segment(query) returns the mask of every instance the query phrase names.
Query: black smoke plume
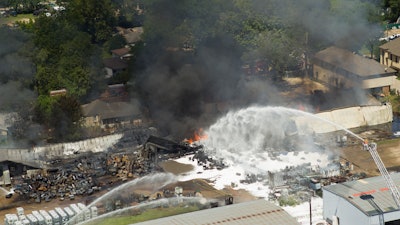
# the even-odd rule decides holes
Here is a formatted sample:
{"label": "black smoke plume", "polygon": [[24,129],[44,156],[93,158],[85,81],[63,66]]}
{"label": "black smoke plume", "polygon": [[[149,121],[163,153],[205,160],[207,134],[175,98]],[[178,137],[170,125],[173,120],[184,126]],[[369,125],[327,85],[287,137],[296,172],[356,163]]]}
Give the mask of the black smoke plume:
{"label": "black smoke plume", "polygon": [[[135,74],[135,91],[139,93],[143,100],[142,104],[149,109],[150,116],[165,135],[172,135],[178,138],[188,137],[195,129],[208,126],[214,122],[216,118],[230,109],[256,104],[264,104],[287,105],[279,95],[279,88],[271,81],[246,80],[241,68],[242,62],[243,49],[230,34],[220,30],[216,35],[203,39],[196,47],[195,52],[185,52],[180,49],[184,46],[170,46],[171,42],[169,30],[189,16],[191,11],[185,11],[184,16],[181,9],[168,1],[159,1],[160,5],[152,10],[159,10],[151,13],[158,15],[158,26],[165,32],[165,36],[160,32],[156,38],[157,42],[147,43],[147,53],[152,49],[152,54],[146,54],[138,56],[137,67],[145,67],[141,74]],[[278,18],[286,27],[293,27],[294,30],[299,28],[303,29],[303,35],[293,40],[300,45],[305,43],[305,34],[308,33],[308,45],[312,46],[314,41],[321,43],[318,47],[338,44],[342,47],[357,48],[366,36],[377,29],[369,24],[366,19],[366,11],[359,11],[358,0],[346,1],[335,1],[336,5],[331,5],[331,1],[325,0],[321,1],[307,0],[296,1],[282,0],[258,0],[247,2],[255,13],[265,16]],[[227,1],[228,9],[232,8],[232,1]],[[156,44],[161,46],[158,51],[154,51]],[[202,30],[196,30],[193,34],[201,34]],[[336,10],[343,13],[335,14],[331,12]],[[197,18],[198,24],[202,24],[201,18]],[[211,14],[204,22],[210,21]],[[249,16],[246,14],[238,14],[238,16]],[[347,17],[334,16],[345,14]],[[220,16],[225,15],[222,9]],[[179,4],[180,8],[185,4]]]}

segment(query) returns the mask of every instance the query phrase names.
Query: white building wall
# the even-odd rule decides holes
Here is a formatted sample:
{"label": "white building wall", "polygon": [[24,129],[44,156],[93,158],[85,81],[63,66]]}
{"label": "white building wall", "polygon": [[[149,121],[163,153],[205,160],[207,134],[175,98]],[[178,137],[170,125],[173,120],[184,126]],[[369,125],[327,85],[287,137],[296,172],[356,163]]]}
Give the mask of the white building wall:
{"label": "white building wall", "polygon": [[400,211],[393,211],[395,212],[385,213],[384,216],[384,221],[387,222],[393,221],[400,220]]}
{"label": "white building wall", "polygon": [[[316,117],[312,117],[308,116],[300,116],[293,118],[296,124],[297,129],[299,132],[303,132],[307,134],[314,132],[318,134],[332,132],[340,130],[353,128],[367,126],[382,124],[388,123],[393,121],[393,113],[392,108],[390,104],[374,106],[359,106],[339,109],[315,114]],[[316,119],[317,117],[321,119]]]}
{"label": "white building wall", "polygon": [[373,224],[368,217],[354,206],[347,201],[340,197],[327,191],[323,190],[323,219],[332,221],[333,216],[337,216],[339,219],[339,225],[356,225],[358,224],[363,225],[369,225]]}
{"label": "white building wall", "polygon": [[[348,201],[339,196],[328,191],[323,190],[323,218],[326,220],[332,220],[333,216],[337,216],[339,219],[339,225],[380,225],[379,215],[372,216],[370,217],[365,214],[360,210]],[[400,211],[392,211],[394,212],[385,213],[383,217],[384,217],[384,222],[388,222],[393,221],[400,220]]]}
{"label": "white building wall", "polygon": [[386,76],[388,77],[384,77],[369,79],[365,80],[362,82],[362,86],[364,89],[368,89],[381,87],[388,86],[392,87],[396,78],[396,76]]}

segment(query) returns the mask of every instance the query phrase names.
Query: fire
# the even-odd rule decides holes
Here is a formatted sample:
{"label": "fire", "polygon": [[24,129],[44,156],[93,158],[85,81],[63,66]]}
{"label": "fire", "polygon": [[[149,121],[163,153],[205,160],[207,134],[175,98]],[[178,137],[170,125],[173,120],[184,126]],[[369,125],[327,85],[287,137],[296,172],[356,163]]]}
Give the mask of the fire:
{"label": "fire", "polygon": [[196,130],[191,138],[185,140],[190,144],[191,144],[198,141],[202,140],[207,139],[208,136],[204,132],[202,128],[201,128],[197,130]]}

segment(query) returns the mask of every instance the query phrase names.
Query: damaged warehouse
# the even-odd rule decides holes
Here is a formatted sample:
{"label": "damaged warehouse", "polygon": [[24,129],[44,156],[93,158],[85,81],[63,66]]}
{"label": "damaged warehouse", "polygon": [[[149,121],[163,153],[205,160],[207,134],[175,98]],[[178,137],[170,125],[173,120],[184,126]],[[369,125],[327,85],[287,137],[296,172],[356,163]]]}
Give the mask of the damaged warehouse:
{"label": "damaged warehouse", "polygon": [[[153,136],[149,136],[146,142],[142,145],[129,149],[119,149],[118,146],[122,146],[118,142],[109,146],[104,152],[82,152],[75,154],[68,155],[63,158],[58,156],[45,155],[39,156],[49,163],[40,168],[28,166],[23,163],[17,163],[10,161],[2,161],[1,179],[3,187],[10,187],[25,200],[31,199],[36,202],[47,201],[58,198],[60,200],[67,198],[73,199],[76,196],[83,196],[90,195],[104,188],[111,187],[115,184],[146,175],[154,171],[159,171],[158,162],[169,158],[178,157],[184,154],[194,153],[198,148],[187,145],[181,144],[165,139]],[[88,140],[89,144],[93,140]],[[65,149],[65,151],[70,151],[70,149]]]}

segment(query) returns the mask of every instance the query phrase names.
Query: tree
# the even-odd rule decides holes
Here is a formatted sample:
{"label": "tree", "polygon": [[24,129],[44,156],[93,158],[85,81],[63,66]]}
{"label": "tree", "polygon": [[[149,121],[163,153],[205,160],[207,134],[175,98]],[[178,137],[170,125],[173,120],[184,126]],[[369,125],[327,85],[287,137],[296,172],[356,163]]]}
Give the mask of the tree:
{"label": "tree", "polygon": [[51,118],[51,123],[55,128],[52,133],[55,140],[60,141],[70,141],[77,140],[81,139],[82,135],[81,124],[83,116],[82,114],[81,107],[77,99],[69,95],[65,95],[58,98],[53,106]]}
{"label": "tree", "polygon": [[6,5],[12,8],[17,12],[22,13],[30,13],[37,9],[38,6],[40,2],[40,0],[7,0],[6,3]]}
{"label": "tree", "polygon": [[114,7],[110,0],[71,0],[68,6],[69,10],[67,16],[72,24],[74,24],[78,27],[80,31],[87,32],[91,37],[91,41],[94,43],[103,43],[111,37],[115,23],[116,25],[115,11]]}
{"label": "tree", "polygon": [[39,97],[35,107],[36,107],[36,118],[40,123],[45,125],[50,131],[48,134],[49,138],[55,141],[69,141],[76,140],[80,139],[81,129],[80,130],[81,124],[82,114],[79,102],[75,97],[69,95],[57,96],[49,96],[41,95]]}
{"label": "tree", "polygon": [[384,0],[383,2],[384,12],[385,10],[384,19],[385,19],[389,21],[389,23],[393,23],[397,21],[400,16],[400,2],[396,0]]}
{"label": "tree", "polygon": [[144,12],[143,0],[113,0],[114,3],[118,9],[118,26],[125,27],[123,28],[143,26],[144,16],[143,10]]}
{"label": "tree", "polygon": [[53,18],[44,17],[40,17],[35,24],[34,33],[34,41],[38,49],[35,59],[37,64],[36,83],[39,94],[44,95],[48,95],[50,91],[66,88],[70,94],[79,98],[85,95],[90,87],[91,66],[89,62],[94,48],[91,43],[90,36],[86,33],[79,31],[73,26],[64,20],[59,21]]}
{"label": "tree", "polygon": [[[92,43],[92,39],[91,35],[78,29],[76,25],[70,22],[67,14],[61,14],[56,17],[50,17],[40,16],[37,20],[32,29],[34,36],[33,40],[37,48],[34,57],[37,67],[35,79],[35,87],[39,95],[35,107],[36,120],[47,127],[51,132],[49,134],[54,141],[73,140],[73,138],[79,138],[79,128],[80,123],[77,115],[81,115],[80,110],[80,105],[78,99],[84,98],[89,92],[94,84],[94,76],[101,74],[100,69],[101,65],[93,63],[94,59],[93,55],[98,52],[98,47]],[[53,97],[49,95],[52,90],[67,89],[67,96],[63,97]]]}
{"label": "tree", "polygon": [[127,44],[125,39],[122,35],[118,34],[117,34],[113,36],[106,42],[105,42],[103,46],[104,52],[105,55],[109,55],[111,50],[121,48],[125,46]]}

